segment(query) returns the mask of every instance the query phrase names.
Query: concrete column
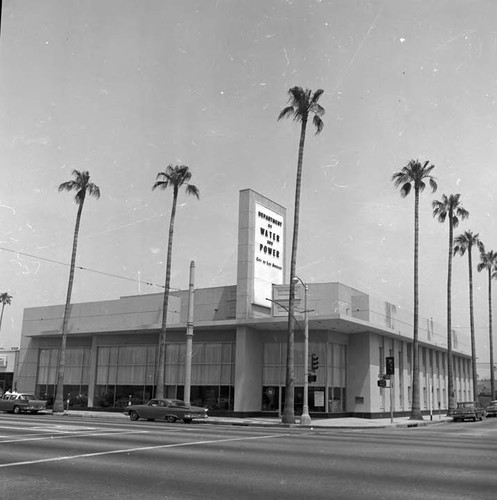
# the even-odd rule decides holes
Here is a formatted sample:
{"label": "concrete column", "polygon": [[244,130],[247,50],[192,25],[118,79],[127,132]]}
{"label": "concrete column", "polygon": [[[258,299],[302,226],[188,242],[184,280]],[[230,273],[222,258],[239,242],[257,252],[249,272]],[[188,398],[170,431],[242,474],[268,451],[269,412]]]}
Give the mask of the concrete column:
{"label": "concrete column", "polygon": [[259,332],[248,327],[238,327],[236,334],[235,394],[234,411],[244,413],[261,411],[262,399],[262,363],[263,353],[262,336]]}
{"label": "concrete column", "polygon": [[92,334],[92,340],[90,356],[90,377],[88,387],[88,407],[94,407],[95,389],[96,382],[97,362],[97,336]]}

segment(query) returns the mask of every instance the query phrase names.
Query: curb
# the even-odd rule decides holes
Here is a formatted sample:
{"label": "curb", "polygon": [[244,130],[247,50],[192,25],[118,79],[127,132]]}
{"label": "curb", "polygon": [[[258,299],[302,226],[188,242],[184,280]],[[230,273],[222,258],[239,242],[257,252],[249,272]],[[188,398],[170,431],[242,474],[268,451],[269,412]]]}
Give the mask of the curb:
{"label": "curb", "polygon": [[[207,419],[206,421],[193,422],[194,424],[219,425],[228,425],[242,427],[257,427],[303,429],[309,430],[324,429],[368,429],[391,428],[412,428],[423,427],[436,424],[443,424],[452,421],[446,419],[440,420],[412,421],[392,423],[375,423],[371,422],[368,426],[360,423],[356,425],[347,425],[339,424],[335,425],[329,424],[316,424],[302,425],[298,423],[293,424],[289,424],[278,422],[268,422],[249,420],[246,421],[216,420]],[[104,419],[129,420],[128,416],[123,413],[116,412],[112,413],[103,412],[65,411],[54,415],[50,410],[39,414],[62,416],[77,417],[85,419]],[[214,419],[219,417],[210,417]]]}

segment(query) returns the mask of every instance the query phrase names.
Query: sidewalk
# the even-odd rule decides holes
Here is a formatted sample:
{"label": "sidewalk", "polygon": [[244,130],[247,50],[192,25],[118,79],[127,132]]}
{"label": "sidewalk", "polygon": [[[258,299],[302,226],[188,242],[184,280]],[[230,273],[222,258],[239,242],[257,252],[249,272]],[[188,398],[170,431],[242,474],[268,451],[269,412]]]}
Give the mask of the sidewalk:
{"label": "sidewalk", "polygon": [[[352,417],[324,419],[313,419],[310,425],[301,427],[298,416],[295,424],[283,424],[279,418],[247,418],[225,417],[209,416],[205,423],[213,425],[253,426],[264,427],[303,428],[364,428],[385,428],[389,427],[402,428],[420,427],[435,424],[445,423],[452,420],[451,417],[434,415],[431,421],[429,416],[425,416],[423,421],[415,421],[409,420],[409,417],[398,417],[393,419],[393,423],[390,418],[374,419],[369,419]],[[64,415],[89,419],[95,418],[104,419],[129,420],[128,416],[118,412],[102,412],[70,410],[64,412]]]}

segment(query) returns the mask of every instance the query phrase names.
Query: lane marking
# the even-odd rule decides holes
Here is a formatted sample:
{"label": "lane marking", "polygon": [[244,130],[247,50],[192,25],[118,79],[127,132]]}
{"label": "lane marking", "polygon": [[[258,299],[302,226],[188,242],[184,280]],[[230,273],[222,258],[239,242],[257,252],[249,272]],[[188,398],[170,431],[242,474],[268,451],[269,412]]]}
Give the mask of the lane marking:
{"label": "lane marking", "polygon": [[287,437],[291,434],[276,434],[274,435],[230,438],[218,440],[197,441],[182,443],[152,446],[132,448],[83,454],[68,456],[62,456],[44,459],[0,464],[0,468],[14,467],[16,466],[29,465],[52,462],[56,462],[81,458],[85,458],[94,457],[117,454],[130,453],[141,451],[190,446],[222,443],[229,442],[255,440],[276,438],[281,437]]}
{"label": "lane marking", "polygon": [[66,434],[51,436],[45,434],[40,436],[30,436],[25,438],[4,440],[5,441],[0,441],[0,445],[6,443],[12,443],[34,441],[47,440],[62,439],[75,437],[98,436],[119,436],[125,434],[132,434],[149,433],[149,431],[143,430],[131,430],[126,432],[120,431],[103,432],[72,434]]}

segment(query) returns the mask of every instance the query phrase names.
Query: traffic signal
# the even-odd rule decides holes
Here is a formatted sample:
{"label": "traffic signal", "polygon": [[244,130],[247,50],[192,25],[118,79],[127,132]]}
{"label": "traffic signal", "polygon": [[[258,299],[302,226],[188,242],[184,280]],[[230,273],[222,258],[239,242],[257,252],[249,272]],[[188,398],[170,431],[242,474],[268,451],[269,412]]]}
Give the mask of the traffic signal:
{"label": "traffic signal", "polygon": [[386,357],[386,374],[389,375],[394,375],[395,371],[395,368],[394,357]]}
{"label": "traffic signal", "polygon": [[319,367],[319,358],[317,354],[313,353],[311,356],[311,371],[316,371]]}

